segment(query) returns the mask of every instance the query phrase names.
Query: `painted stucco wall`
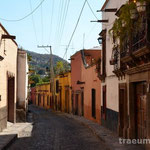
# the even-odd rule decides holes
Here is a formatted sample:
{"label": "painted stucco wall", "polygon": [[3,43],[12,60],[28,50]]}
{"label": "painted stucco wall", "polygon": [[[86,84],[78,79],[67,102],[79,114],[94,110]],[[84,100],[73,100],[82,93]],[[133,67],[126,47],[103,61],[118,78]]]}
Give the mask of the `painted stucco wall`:
{"label": "painted stucco wall", "polygon": [[[79,51],[71,57],[71,79],[72,93],[74,112],[72,113],[79,115],[84,115],[86,118],[97,122],[100,123],[100,107],[101,99],[100,101],[101,95],[101,86],[100,81],[97,76],[96,69],[96,65],[88,67],[87,70],[84,65],[84,64],[86,61],[86,65],[90,65],[92,59],[93,61],[95,57],[97,60],[97,57],[100,58],[100,49],[99,51],[95,50],[85,50],[83,51]],[[95,89],[96,91],[96,118],[94,117],[92,117],[92,89]],[[82,94],[83,92],[84,97],[82,103]],[[83,62],[84,57],[86,59],[85,62]],[[77,84],[77,81],[79,81],[79,84]]]}
{"label": "painted stucco wall", "polygon": [[[50,95],[51,97],[50,88],[50,84],[48,83],[45,84],[36,86],[35,89],[36,87],[36,92],[35,90],[36,94],[36,105],[38,105],[38,102],[39,104],[39,106],[47,109],[50,108]],[[40,94],[41,98],[40,102],[39,102],[38,101],[38,97]]]}
{"label": "painted stucco wall", "polygon": [[[0,41],[0,55],[5,58],[4,59],[3,61],[0,61],[0,93],[1,97],[0,106],[0,129],[2,125],[2,128],[6,127],[7,115],[7,94],[8,76],[14,76],[15,80],[14,99],[15,104],[16,102],[16,95],[17,75],[17,46],[14,41],[13,41],[10,39],[5,39],[5,41],[3,40]],[[7,34],[7,33],[0,25],[0,36],[1,38],[2,34]],[[14,112],[15,114],[15,111]]]}
{"label": "painted stucco wall", "polygon": [[28,69],[27,54],[25,51],[19,50],[18,51],[18,65],[17,70],[18,74],[17,77],[18,75],[17,80],[18,78],[17,85],[18,83],[17,92],[17,102],[19,106],[20,107],[24,109],[26,109],[28,101]]}
{"label": "painted stucco wall", "polygon": [[[61,88],[61,102],[60,101],[60,90],[59,93],[55,93],[57,97],[58,103],[59,104],[61,103],[61,111],[66,112],[72,113],[70,112],[72,112],[72,108],[71,93],[71,88],[70,90],[71,86],[71,74],[69,71],[68,73],[64,73],[62,77],[62,75],[58,75],[55,79],[55,84],[57,79],[59,82],[59,88]],[[68,99],[69,97],[68,102],[66,102],[66,101],[65,96],[66,98],[65,94],[67,93],[65,93],[68,88],[69,92]],[[67,105],[66,107],[66,103],[67,103]]]}
{"label": "painted stucco wall", "polygon": [[[104,83],[102,83],[102,87],[104,85],[106,85],[107,96],[107,100],[106,104],[108,108],[114,111],[118,112],[119,110],[118,106],[119,98],[118,100],[119,95],[118,90],[118,79],[113,72],[114,68],[114,66],[109,64],[111,63],[109,62],[111,58],[113,45],[112,37],[110,36],[109,31],[112,27],[114,22],[117,17],[115,14],[115,12],[102,12],[102,19],[105,20],[105,19],[109,21],[108,23],[104,23],[102,24],[102,28],[103,30],[106,29],[106,62],[106,78]],[[116,8],[118,9],[120,8],[122,4],[126,3],[127,0],[120,0],[118,1],[114,0],[110,0],[107,4],[105,8],[106,9],[112,8]]]}
{"label": "painted stucco wall", "polygon": [[81,64],[82,64],[81,55],[80,51],[78,52],[70,58],[72,59],[71,62],[71,81],[72,89],[73,91],[80,90],[80,85],[77,85],[76,83],[78,80],[81,81],[81,73],[82,75]]}
{"label": "painted stucco wall", "polygon": [[[84,117],[86,117],[88,119],[95,121],[99,123],[101,122],[101,114],[100,116],[101,112],[101,82],[97,76],[97,73],[95,72],[96,68],[96,65],[95,65],[91,67],[86,69],[82,63],[82,79],[85,83],[83,87],[84,87]],[[92,115],[92,89],[95,89],[96,91],[96,118],[93,118]]]}
{"label": "painted stucco wall", "polygon": [[34,105],[35,103],[36,105],[36,88],[34,87],[32,88],[31,89],[30,97],[31,96],[30,98],[32,99],[30,99]]}

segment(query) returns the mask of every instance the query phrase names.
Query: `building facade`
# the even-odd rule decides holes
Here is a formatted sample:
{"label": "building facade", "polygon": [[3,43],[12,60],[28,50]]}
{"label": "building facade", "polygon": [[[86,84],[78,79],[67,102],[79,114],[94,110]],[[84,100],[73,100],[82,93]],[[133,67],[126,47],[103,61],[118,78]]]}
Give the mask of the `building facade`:
{"label": "building facade", "polygon": [[72,93],[73,109],[73,113],[77,115],[83,116],[86,118],[99,123],[101,122],[100,117],[101,111],[100,107],[101,99],[100,101],[101,93],[101,83],[99,78],[98,77],[97,71],[100,67],[101,50],[96,50],[92,49],[94,50],[83,50],[79,51],[72,56],[71,57],[71,77]]}
{"label": "building facade", "polygon": [[57,105],[56,109],[57,107],[57,110],[59,110],[63,112],[70,113],[72,112],[72,108],[71,93],[71,73],[69,72],[65,72],[67,73],[63,73],[57,76],[56,75],[55,82],[55,100]]}
{"label": "building facade", "polygon": [[[26,52],[22,50],[18,50],[17,63],[17,115],[19,118],[17,119],[25,120],[26,116],[26,114],[28,106],[28,70],[29,72],[28,65],[28,61],[27,54]],[[22,112],[23,117],[22,115],[23,118],[21,118],[19,117]]]}
{"label": "building facade", "polygon": [[[56,76],[54,79],[54,87],[55,91],[54,92],[52,91],[53,89],[50,83],[45,83],[38,85],[34,88],[31,88],[31,96],[33,103],[34,103],[38,106],[42,107],[46,109],[48,109],[50,108],[55,110],[64,112],[69,113],[73,112],[72,111],[71,93],[71,74],[70,72],[66,72]],[[55,95],[55,99],[54,97]]]}
{"label": "building facade", "polygon": [[[149,87],[150,75],[150,69],[149,62],[150,64],[149,53],[149,45],[150,41],[149,32],[150,26],[149,19],[150,17],[148,11],[150,6],[149,1],[145,0],[146,3],[144,5],[137,1],[130,1],[127,3],[123,0],[118,3],[114,0],[107,0],[102,9],[103,11],[107,9],[117,8],[117,13],[103,12],[103,19],[108,19],[108,25],[103,23],[103,30],[100,35],[102,39],[103,52],[102,53],[105,58],[106,66],[106,71],[105,83],[109,74],[108,69],[113,74],[114,82],[113,87],[115,84],[116,90],[114,99],[112,94],[106,94],[106,102],[104,106],[108,107],[111,102],[113,102],[118,105],[115,105],[117,114],[116,121],[118,117],[118,130],[119,135],[125,138],[138,139],[150,139],[150,92]],[[116,38],[114,34],[115,32],[114,28],[118,20],[122,22],[122,26],[116,30],[125,31],[120,33],[120,35]],[[108,33],[109,29],[113,29],[113,40],[111,41],[110,37]],[[128,21],[124,23],[121,19],[124,19],[121,17],[130,17]],[[122,16],[122,13],[127,12],[127,8],[130,16]],[[106,93],[113,90],[108,89],[108,85],[106,83]],[[135,14],[132,14],[131,8],[135,10]],[[111,27],[109,24],[114,21]],[[105,120],[109,119],[106,114],[106,118]],[[130,24],[130,28],[126,27]],[[105,55],[103,54],[105,51]],[[109,43],[111,42],[114,44]],[[132,7],[129,6],[132,5]],[[117,20],[114,19],[117,18]]]}
{"label": "building facade", "polygon": [[[114,67],[110,64],[111,56],[112,56],[113,42],[112,38],[109,33],[109,30],[112,28],[113,24],[113,23],[117,17],[116,14],[115,16],[116,11],[112,11],[112,9],[115,10],[119,9],[126,1],[127,0],[119,0],[119,2],[114,0],[106,0],[102,8],[101,7],[102,15],[102,25],[102,30],[99,35],[100,35],[99,41],[100,39],[102,46],[102,53],[101,70],[99,74],[99,78],[100,78],[102,82],[101,85],[101,94],[102,92],[101,99],[101,111],[102,109],[101,117],[102,125],[109,129],[113,131],[118,132],[118,128],[119,108],[119,83],[118,79],[114,73],[113,72]],[[123,82],[127,82],[124,80],[120,81]],[[111,10],[109,11],[104,11],[106,10]]]}
{"label": "building facade", "polygon": [[17,88],[17,51],[18,47],[16,42],[14,40],[15,37],[11,36],[4,27],[0,23],[0,34],[1,38],[0,45],[0,60],[1,58],[0,65],[0,131],[7,127],[7,121],[14,122],[12,123],[16,122],[16,106]]}
{"label": "building facade", "polygon": [[36,105],[46,109],[50,108],[52,105],[52,93],[50,93],[50,84],[48,83],[44,83],[46,84],[37,85],[35,91],[34,91],[36,95],[36,99],[35,102],[36,100]]}

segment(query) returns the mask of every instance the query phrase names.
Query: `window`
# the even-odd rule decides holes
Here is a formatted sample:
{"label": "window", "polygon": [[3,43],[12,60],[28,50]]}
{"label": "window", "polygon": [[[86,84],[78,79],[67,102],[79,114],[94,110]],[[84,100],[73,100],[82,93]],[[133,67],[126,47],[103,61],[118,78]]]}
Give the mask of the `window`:
{"label": "window", "polygon": [[59,80],[56,80],[56,93],[60,92],[59,91]]}
{"label": "window", "polygon": [[103,105],[102,114],[102,118],[106,120],[106,86],[103,86]]}

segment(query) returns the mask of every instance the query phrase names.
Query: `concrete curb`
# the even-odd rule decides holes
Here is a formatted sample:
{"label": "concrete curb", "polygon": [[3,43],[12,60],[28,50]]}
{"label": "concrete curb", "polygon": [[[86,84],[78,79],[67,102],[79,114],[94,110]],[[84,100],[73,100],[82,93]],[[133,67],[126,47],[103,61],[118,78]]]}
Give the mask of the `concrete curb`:
{"label": "concrete curb", "polygon": [[11,138],[10,139],[10,140],[1,147],[1,150],[7,150],[7,149],[17,138],[17,134],[13,134],[15,135]]}

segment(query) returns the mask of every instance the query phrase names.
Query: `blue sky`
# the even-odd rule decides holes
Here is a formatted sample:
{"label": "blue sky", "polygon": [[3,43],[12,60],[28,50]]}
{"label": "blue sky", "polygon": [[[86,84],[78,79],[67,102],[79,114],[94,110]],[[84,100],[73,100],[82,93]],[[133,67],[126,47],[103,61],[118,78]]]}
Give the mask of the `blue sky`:
{"label": "blue sky", "polygon": [[[0,21],[8,31],[11,35],[16,35],[16,40],[19,46],[21,46],[25,49],[36,52],[41,53],[48,53],[43,49],[37,48],[37,45],[52,45],[53,53],[61,57],[64,55],[66,46],[64,45],[68,45],[70,38],[78,18],[80,12],[84,2],[84,0],[70,0],[69,7],[65,23],[65,15],[63,15],[63,11],[66,10],[66,5],[69,0],[45,0],[41,7],[31,16],[21,21],[17,22],[9,22],[1,20]],[[67,56],[64,58],[67,59],[74,53],[78,50],[83,49],[83,40],[84,38],[84,48],[91,48],[94,46],[99,46],[97,41],[98,35],[101,30],[101,23],[91,23],[90,20],[97,20],[91,12],[87,4],[86,4],[77,29],[75,33],[69,49],[68,48]],[[1,2],[0,9],[0,18],[11,19],[17,19],[21,18],[27,14],[39,4],[41,0],[12,0],[6,0]],[[105,0],[88,0],[88,1],[96,15],[101,20],[101,13],[95,12],[101,8]],[[65,24],[64,29],[63,26],[64,22]],[[54,11],[51,11],[53,7]],[[53,18],[52,16],[53,13]]]}

